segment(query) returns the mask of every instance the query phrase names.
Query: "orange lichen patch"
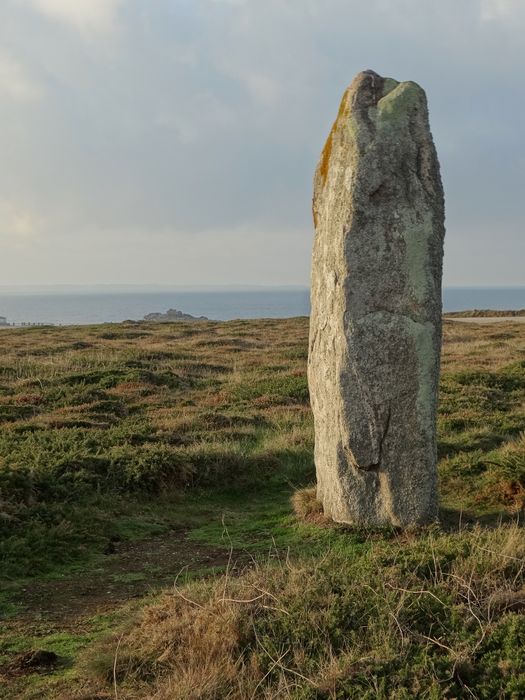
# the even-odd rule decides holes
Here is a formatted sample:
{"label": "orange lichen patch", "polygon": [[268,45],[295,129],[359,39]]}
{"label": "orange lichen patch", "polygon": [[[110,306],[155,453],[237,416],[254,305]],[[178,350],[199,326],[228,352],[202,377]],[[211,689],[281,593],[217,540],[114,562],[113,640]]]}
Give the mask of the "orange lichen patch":
{"label": "orange lichen patch", "polygon": [[[325,185],[328,173],[333,146],[334,136],[336,131],[340,126],[341,122],[345,120],[349,115],[350,109],[349,110],[348,89],[343,96],[339,109],[337,117],[333,124],[332,128],[327,139],[322,152],[320,161],[318,171],[322,179],[323,186]],[[314,213],[314,223],[316,216],[314,211]]]}
{"label": "orange lichen patch", "polygon": [[327,139],[322,152],[319,167],[319,173],[321,177],[323,182],[323,187],[326,182],[331,154],[332,152],[333,138],[333,134],[337,121],[336,121],[332,127],[332,129]]}

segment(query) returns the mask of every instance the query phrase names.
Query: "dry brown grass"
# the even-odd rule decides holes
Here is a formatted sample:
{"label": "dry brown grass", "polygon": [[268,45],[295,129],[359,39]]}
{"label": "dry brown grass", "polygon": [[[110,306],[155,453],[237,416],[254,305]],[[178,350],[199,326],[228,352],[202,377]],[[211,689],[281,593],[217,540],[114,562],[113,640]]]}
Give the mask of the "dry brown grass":
{"label": "dry brown grass", "polygon": [[[115,661],[118,698],[291,698],[303,700],[469,697],[465,684],[484,699],[525,691],[522,656],[523,535],[521,529],[467,532],[369,535],[336,527],[319,527],[323,520],[313,490],[299,491],[294,498],[295,519],[288,506],[291,488],[313,481],[313,427],[306,386],[307,319],[158,326],[143,325],[6,331],[0,363],[0,474],[2,526],[8,537],[0,542],[1,563],[15,576],[46,570],[65,555],[84,556],[92,535],[111,534],[107,524],[116,493],[119,518],[148,491],[147,509],[154,518],[159,489],[166,500],[176,494],[177,522],[199,523],[199,537],[209,543],[222,543],[219,511],[229,514],[235,547],[247,548],[260,562],[252,571],[170,591],[126,628],[117,652],[121,632],[92,652],[91,666],[109,683],[96,685],[96,692],[114,697],[113,668]],[[455,518],[513,516],[525,506],[525,444],[519,432],[525,430],[525,324],[463,325],[445,322],[439,434],[442,501]],[[282,554],[277,564],[260,563],[274,541]],[[189,492],[188,488],[205,485],[208,491]]]}
{"label": "dry brown grass", "polygon": [[[104,682],[115,683],[116,693],[121,699],[146,698],[153,700],[245,700],[249,698],[383,698],[381,673],[389,673],[394,697],[425,697],[439,688],[447,674],[450,692],[484,677],[485,668],[476,666],[487,652],[494,666],[491,638],[525,607],[525,535],[515,524],[487,532],[479,528],[454,535],[435,534],[378,542],[359,558],[328,552],[321,559],[260,565],[236,578],[228,576],[167,591],[154,605],[147,607],[132,626],[91,653],[85,663]],[[399,671],[407,662],[413,665],[411,677]],[[509,658],[506,674],[517,672]]]}
{"label": "dry brown grass", "polygon": [[461,324],[445,320],[443,327],[443,338],[442,371],[454,371],[470,369],[496,370],[511,362],[525,359],[525,330],[522,324],[500,322],[491,325]]}
{"label": "dry brown grass", "polygon": [[322,503],[317,500],[317,491],[315,486],[310,487],[297,490],[293,495],[291,501],[294,513],[299,520],[304,522],[322,526],[334,526],[333,520],[324,515]]}

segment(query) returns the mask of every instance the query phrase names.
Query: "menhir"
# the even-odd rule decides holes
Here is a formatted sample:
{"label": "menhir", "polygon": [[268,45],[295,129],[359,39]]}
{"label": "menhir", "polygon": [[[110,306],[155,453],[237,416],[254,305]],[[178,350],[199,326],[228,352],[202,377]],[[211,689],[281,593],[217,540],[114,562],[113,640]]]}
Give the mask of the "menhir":
{"label": "menhir", "polygon": [[358,75],[346,91],[315,174],[313,211],[316,234],[313,253],[308,377],[315,424],[315,458],[319,498],[326,514],[339,522],[373,526],[391,525],[405,527],[429,522],[437,518],[436,415],[441,339],[441,287],[444,229],[444,201],[438,161],[429,126],[425,93],[415,82],[397,82],[366,70]]}

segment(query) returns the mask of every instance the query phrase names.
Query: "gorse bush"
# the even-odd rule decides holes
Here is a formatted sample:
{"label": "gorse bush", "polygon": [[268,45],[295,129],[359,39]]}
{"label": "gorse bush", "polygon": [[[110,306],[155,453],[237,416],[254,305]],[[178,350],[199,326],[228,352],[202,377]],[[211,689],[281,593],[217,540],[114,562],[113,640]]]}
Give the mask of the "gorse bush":
{"label": "gorse bush", "polygon": [[[231,484],[253,486],[289,469],[303,481],[312,478],[313,426],[309,410],[306,374],[307,320],[293,320],[194,324],[109,330],[97,328],[4,332],[5,352],[0,370],[0,445],[1,553],[6,557],[6,539],[12,534],[19,543],[31,522],[45,520],[47,510],[67,523],[69,506],[95,505],[98,498],[112,494],[141,494],[206,486],[226,488]],[[455,508],[458,501],[465,510],[518,510],[523,504],[524,477],[520,431],[525,430],[525,365],[519,358],[519,326],[505,331],[505,356],[490,351],[492,365],[487,366],[486,347],[494,348],[493,330],[483,328],[475,337],[468,328],[446,326],[439,423],[442,492]],[[73,555],[72,547],[64,547],[64,554]]]}
{"label": "gorse bush", "polygon": [[[305,441],[297,442],[297,426],[310,425],[303,414],[309,403],[302,358],[292,361],[285,356],[302,343],[305,321],[289,321],[290,332],[284,342],[280,336],[280,322],[260,322],[249,340],[243,335],[250,322],[162,326],[150,330],[54,329],[55,346],[49,347],[49,333],[10,331],[2,336],[6,340],[0,384],[0,553],[4,573],[37,572],[44,562],[14,556],[15,550],[30,552],[32,547],[49,550],[51,566],[56,552],[66,561],[75,556],[76,542],[91,536],[80,524],[80,514],[102,502],[100,536],[112,536],[105,512],[110,494],[141,498],[148,494],[199,487],[263,483],[296,454],[300,463],[304,461]],[[51,546],[46,540],[44,521],[55,538],[61,538],[63,548]],[[268,348],[281,367],[278,375],[267,367]],[[272,444],[272,437],[290,433],[292,439],[283,446]]]}

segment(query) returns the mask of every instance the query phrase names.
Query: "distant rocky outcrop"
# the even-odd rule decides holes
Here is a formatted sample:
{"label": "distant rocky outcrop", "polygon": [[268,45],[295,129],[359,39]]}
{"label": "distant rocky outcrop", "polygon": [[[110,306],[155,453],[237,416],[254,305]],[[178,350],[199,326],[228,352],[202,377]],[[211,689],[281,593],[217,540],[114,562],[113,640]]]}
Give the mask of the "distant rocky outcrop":
{"label": "distant rocky outcrop", "polygon": [[179,321],[206,321],[211,320],[204,316],[195,317],[194,316],[175,309],[169,309],[167,312],[163,313],[156,312],[145,315],[143,320],[149,322],[163,323]]}

